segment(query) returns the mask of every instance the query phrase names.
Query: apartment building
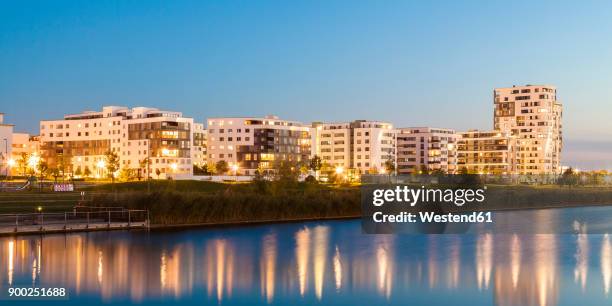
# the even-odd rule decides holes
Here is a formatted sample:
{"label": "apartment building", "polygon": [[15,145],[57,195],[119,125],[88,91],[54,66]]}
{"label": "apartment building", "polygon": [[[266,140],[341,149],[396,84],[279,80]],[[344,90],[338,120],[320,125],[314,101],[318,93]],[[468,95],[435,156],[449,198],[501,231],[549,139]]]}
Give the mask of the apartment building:
{"label": "apartment building", "polygon": [[455,174],[457,171],[457,140],[458,136],[455,130],[429,127],[412,127],[398,129],[397,140],[397,174],[414,174],[429,173],[438,171],[449,174]]}
{"label": "apartment building", "polygon": [[517,151],[516,138],[509,133],[495,130],[491,131],[474,131],[462,132],[457,142],[457,168],[459,173],[504,175],[516,173],[516,157]]}
{"label": "apartment building", "polygon": [[192,162],[194,166],[202,167],[206,166],[207,160],[207,131],[203,123],[194,123],[193,136],[192,158]]}
{"label": "apartment building", "polygon": [[8,174],[10,168],[12,149],[12,137],[14,125],[4,123],[4,113],[0,113],[0,175],[4,175]]}
{"label": "apartment building", "polygon": [[397,132],[391,123],[375,121],[357,120],[352,122],[336,123],[312,123],[313,133],[312,137],[313,149],[312,154],[321,157],[322,162],[332,167],[350,171],[354,170],[357,174],[376,173],[384,173],[385,169],[385,163],[390,159],[395,165],[396,159],[396,136]]}
{"label": "apartment building", "polygon": [[26,173],[26,164],[31,156],[40,156],[40,137],[36,135],[31,135],[27,133],[12,133],[12,152],[11,156],[12,162],[11,175],[21,175]]}
{"label": "apartment building", "polygon": [[208,155],[207,162],[216,164],[223,159],[237,174],[252,175],[259,169],[263,170],[272,169],[280,162],[285,161],[296,163],[307,162],[310,156],[310,128],[297,121],[282,120],[275,116],[268,116],[264,117],[243,117],[209,118],[207,122],[207,151]]}
{"label": "apartment building", "polygon": [[563,143],[562,132],[562,105],[557,99],[557,88],[549,85],[527,85],[525,86],[515,86],[507,88],[495,88],[494,93],[494,128],[517,138],[518,149],[517,168],[517,174],[549,174],[560,173],[561,169],[560,162]]}
{"label": "apartment building", "polygon": [[[119,157],[121,169],[125,168],[135,170],[141,178],[149,176],[156,178],[192,176],[192,163],[193,119],[185,117],[179,112],[161,110],[154,108],[140,107],[130,108],[118,106],[106,106],[100,111],[87,111],[79,114],[67,115],[61,120],[44,120],[40,122],[40,130],[42,158],[48,163],[50,168],[64,167],[66,172],[76,175],[89,175],[95,177],[107,177],[105,166],[105,153],[109,151],[115,152]],[[145,162],[150,159],[150,166]]]}

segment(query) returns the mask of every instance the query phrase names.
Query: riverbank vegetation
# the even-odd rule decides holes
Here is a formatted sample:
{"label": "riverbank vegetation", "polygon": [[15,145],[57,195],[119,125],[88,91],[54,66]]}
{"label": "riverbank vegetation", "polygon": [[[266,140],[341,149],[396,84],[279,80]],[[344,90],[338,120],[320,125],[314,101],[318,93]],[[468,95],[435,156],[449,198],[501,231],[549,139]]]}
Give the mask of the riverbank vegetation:
{"label": "riverbank vegetation", "polygon": [[[149,209],[152,224],[163,225],[179,225],[213,223],[230,223],[330,218],[359,217],[361,213],[361,194],[359,186],[319,184],[314,182],[272,181],[256,180],[255,182],[230,184],[207,182],[188,181],[182,182],[160,181],[152,184],[151,192],[146,192],[146,183],[117,184],[118,193],[108,192],[93,194],[91,206],[118,206],[134,209]],[[585,206],[598,205],[612,205],[612,188],[541,186],[513,186],[487,185],[486,202],[473,209],[480,210],[495,210]],[[431,188],[456,188],[457,186],[438,185]],[[98,190],[109,188],[101,185]]]}
{"label": "riverbank vegetation", "polygon": [[[360,213],[360,193],[357,187],[346,186],[342,187],[307,183],[280,181],[259,181],[243,184],[226,184],[207,182],[180,183],[176,182],[157,183],[151,192],[142,192],[147,183],[134,185],[116,186],[123,192],[97,194],[93,196],[91,206],[120,206],[132,209],[146,209],[150,211],[151,223],[159,225],[173,225],[215,223],[230,223],[264,221],[351,217],[358,217]],[[188,190],[188,186],[196,188]]]}

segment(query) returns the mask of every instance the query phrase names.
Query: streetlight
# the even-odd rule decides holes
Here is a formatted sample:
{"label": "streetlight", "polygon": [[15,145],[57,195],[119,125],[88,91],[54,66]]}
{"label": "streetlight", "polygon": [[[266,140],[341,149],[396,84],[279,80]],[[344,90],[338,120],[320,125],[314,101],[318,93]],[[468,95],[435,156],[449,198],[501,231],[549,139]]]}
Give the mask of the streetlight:
{"label": "streetlight", "polygon": [[36,168],[40,160],[40,157],[35,153],[28,158],[28,166],[33,169],[36,170]]}
{"label": "streetlight", "polygon": [[237,181],[237,172],[239,168],[240,167],[236,164],[233,164],[231,167],[231,168],[234,173],[236,183]]}
{"label": "streetlight", "polygon": [[344,171],[344,167],[340,166],[337,166],[335,169],[335,173],[339,178],[344,179],[344,174],[343,176]]}
{"label": "streetlight", "polygon": [[170,166],[171,169],[173,174],[175,173],[178,167],[177,163],[172,163]]}
{"label": "streetlight", "polygon": [[[8,139],[6,138],[4,138],[5,144],[5,150],[4,159],[9,159],[8,152]],[[8,179],[8,171],[9,166],[7,166],[6,169],[5,179]]]}
{"label": "streetlight", "polygon": [[99,170],[99,176],[102,177],[103,177],[103,171],[106,165],[105,161],[101,159],[97,162],[97,164],[96,165]]}
{"label": "streetlight", "polygon": [[[12,158],[8,160],[8,168],[14,168],[12,167],[14,167],[16,163],[14,159],[12,159]],[[7,168],[7,173],[8,171],[8,170]]]}

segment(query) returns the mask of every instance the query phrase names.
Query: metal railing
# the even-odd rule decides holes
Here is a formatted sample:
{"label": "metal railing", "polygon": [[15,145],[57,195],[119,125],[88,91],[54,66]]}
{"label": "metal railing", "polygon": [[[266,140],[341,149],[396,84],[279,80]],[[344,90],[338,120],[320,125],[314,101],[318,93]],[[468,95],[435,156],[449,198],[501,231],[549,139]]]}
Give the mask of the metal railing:
{"label": "metal railing", "polygon": [[73,212],[53,213],[28,213],[6,214],[0,214],[0,233],[15,233],[36,232],[59,231],[72,231],[98,229],[140,228],[149,228],[149,214],[147,210],[133,210],[117,208],[100,208],[92,211],[78,211],[76,208]]}

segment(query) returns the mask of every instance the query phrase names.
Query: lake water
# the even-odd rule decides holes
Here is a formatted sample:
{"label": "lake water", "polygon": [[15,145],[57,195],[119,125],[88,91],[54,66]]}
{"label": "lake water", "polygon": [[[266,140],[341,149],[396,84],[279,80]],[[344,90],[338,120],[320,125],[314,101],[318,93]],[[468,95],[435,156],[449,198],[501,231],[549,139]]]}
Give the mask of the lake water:
{"label": "lake water", "polygon": [[[0,289],[6,291],[9,286],[66,287],[70,295],[68,300],[51,302],[44,305],[79,305],[148,303],[157,304],[220,305],[446,305],[611,305],[610,288],[612,280],[612,238],[604,234],[521,235],[481,233],[458,235],[363,235],[359,220],[351,220],[172,231],[98,232],[63,235],[7,237],[0,238]],[[548,221],[573,214],[571,209],[522,212],[527,216],[538,215],[537,220]],[[612,212],[612,208],[592,208],[590,212],[595,219]],[[588,224],[588,214],[581,224]],[[2,305],[13,303],[0,301]]]}

